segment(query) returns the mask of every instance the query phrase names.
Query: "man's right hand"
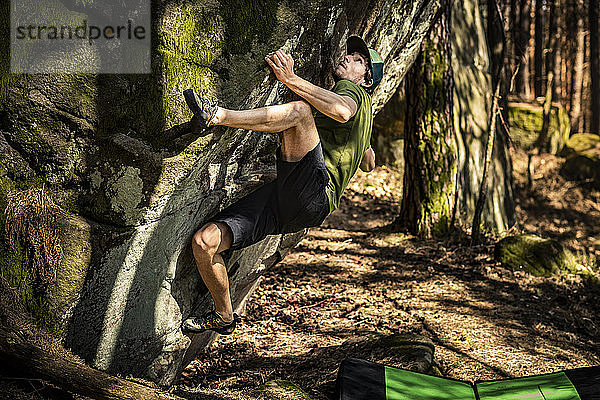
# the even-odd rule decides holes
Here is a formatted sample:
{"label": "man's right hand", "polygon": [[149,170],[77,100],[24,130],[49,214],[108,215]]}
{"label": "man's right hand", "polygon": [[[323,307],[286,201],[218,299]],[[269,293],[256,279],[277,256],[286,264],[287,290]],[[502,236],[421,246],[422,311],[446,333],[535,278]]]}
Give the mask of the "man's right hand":
{"label": "man's right hand", "polygon": [[281,49],[269,54],[264,58],[267,63],[273,70],[278,80],[287,86],[296,76],[293,69],[294,63],[293,58],[288,54],[284,52]]}

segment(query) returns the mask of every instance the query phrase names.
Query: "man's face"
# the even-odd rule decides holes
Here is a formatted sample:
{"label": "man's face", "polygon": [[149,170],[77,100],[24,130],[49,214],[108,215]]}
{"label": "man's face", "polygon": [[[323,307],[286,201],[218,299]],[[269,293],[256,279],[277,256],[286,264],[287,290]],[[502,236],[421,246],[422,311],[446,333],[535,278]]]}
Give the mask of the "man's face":
{"label": "man's face", "polygon": [[365,56],[355,51],[354,53],[346,55],[340,62],[335,69],[334,74],[338,79],[345,79],[350,80],[360,86],[370,86],[364,80],[365,75],[368,62]]}

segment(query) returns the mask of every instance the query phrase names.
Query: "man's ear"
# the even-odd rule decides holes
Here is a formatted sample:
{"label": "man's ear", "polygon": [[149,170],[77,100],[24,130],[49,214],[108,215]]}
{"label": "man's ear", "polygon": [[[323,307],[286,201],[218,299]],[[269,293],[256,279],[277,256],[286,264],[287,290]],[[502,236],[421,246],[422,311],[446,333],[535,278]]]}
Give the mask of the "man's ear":
{"label": "man's ear", "polygon": [[368,89],[372,86],[373,82],[365,82],[364,77],[359,85],[360,86],[361,86],[366,89]]}

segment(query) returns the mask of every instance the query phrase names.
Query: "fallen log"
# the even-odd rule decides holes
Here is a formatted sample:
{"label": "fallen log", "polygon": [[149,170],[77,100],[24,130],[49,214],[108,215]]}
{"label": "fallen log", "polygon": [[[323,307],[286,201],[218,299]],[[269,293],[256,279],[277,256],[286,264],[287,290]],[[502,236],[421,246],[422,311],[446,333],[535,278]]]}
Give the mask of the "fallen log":
{"label": "fallen log", "polygon": [[0,276],[0,365],[5,369],[10,369],[11,373],[34,378],[40,378],[71,392],[99,400],[112,399],[177,400],[182,398],[165,393],[159,389],[110,375],[104,372],[92,368],[86,365],[66,349],[52,336],[36,327],[26,312],[16,291],[10,287],[4,278]]}

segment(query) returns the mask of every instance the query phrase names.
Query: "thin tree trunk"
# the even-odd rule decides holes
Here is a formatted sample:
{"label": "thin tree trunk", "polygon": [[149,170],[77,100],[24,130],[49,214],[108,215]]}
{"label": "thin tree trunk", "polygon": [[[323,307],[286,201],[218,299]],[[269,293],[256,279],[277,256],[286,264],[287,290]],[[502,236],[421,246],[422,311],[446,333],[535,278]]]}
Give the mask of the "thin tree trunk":
{"label": "thin tree trunk", "polygon": [[[507,72],[514,71],[520,61],[517,55],[519,53],[518,49],[520,36],[518,33],[519,25],[518,0],[510,0],[510,9],[508,29],[509,37],[510,49],[508,52],[510,63]],[[510,82],[509,77],[511,76],[507,75],[507,82]]]}
{"label": "thin tree trunk", "polygon": [[519,27],[518,34],[519,38],[517,42],[517,58],[521,60],[521,64],[517,78],[516,92],[523,95],[527,99],[531,98],[531,89],[529,83],[529,54],[528,49],[530,37],[530,12],[531,0],[523,0],[520,2],[521,6],[519,20]]}
{"label": "thin tree trunk", "polygon": [[554,76],[554,72],[550,70],[547,77],[546,94],[543,107],[543,122],[542,129],[539,136],[528,155],[528,165],[527,169],[528,173],[528,189],[531,190],[533,186],[534,177],[535,171],[534,172],[533,156],[538,155],[542,152],[548,150],[542,147],[547,141],[549,126],[551,109],[553,90],[552,91]]}
{"label": "thin tree trunk", "polygon": [[584,67],[585,43],[584,9],[583,0],[577,0],[576,10],[575,14],[577,19],[576,31],[576,50],[574,67],[573,88],[573,94],[571,100],[571,111],[570,115],[571,123],[571,130],[574,132],[583,132],[583,120],[581,115],[583,78]]}
{"label": "thin tree trunk", "polygon": [[561,88],[562,84],[561,69],[562,44],[563,26],[564,18],[561,18],[564,14],[563,6],[565,2],[562,0],[555,0],[554,24],[556,28],[554,32],[554,37],[552,49],[553,55],[553,65],[554,77],[553,90],[554,92],[553,97],[554,101],[561,101]]}
{"label": "thin tree trunk", "polygon": [[598,0],[589,0],[589,13],[590,45],[590,68],[591,90],[591,122],[589,131],[593,133],[600,134],[600,59],[599,36],[599,25],[598,20],[599,16],[599,12],[598,8],[600,4]]}
{"label": "thin tree trunk", "polygon": [[[551,98],[555,98],[557,82],[556,84],[557,74],[557,67],[559,67],[560,57],[560,51],[558,47],[559,31],[560,31],[558,14],[560,9],[560,4],[559,0],[550,0],[549,3],[550,10],[549,15],[549,26],[548,30],[549,32],[546,59],[546,65],[547,77],[548,81],[552,71],[553,81],[552,85],[547,85],[553,93],[551,94]],[[546,93],[546,98],[547,100],[548,93]]]}
{"label": "thin tree trunk", "polygon": [[489,188],[488,169],[491,161],[496,134],[496,125],[498,110],[498,100],[499,96],[500,82],[497,82],[495,86],[494,97],[492,103],[492,107],[489,128],[489,132],[486,145],[484,165],[483,167],[482,180],[480,185],[479,194],[475,210],[472,226],[472,243],[477,245],[480,241],[481,217]]}
{"label": "thin tree trunk", "polygon": [[535,8],[535,23],[534,42],[535,40],[534,59],[535,74],[534,81],[535,98],[542,96],[543,79],[544,69],[543,63],[544,57],[543,53],[544,47],[543,18],[542,1],[536,1]]}
{"label": "thin tree trunk", "polygon": [[542,148],[547,141],[550,121],[550,115],[552,106],[553,96],[554,77],[554,73],[550,70],[547,78],[546,95],[544,100],[543,111],[543,123],[541,132],[534,146],[534,151],[537,149],[538,153],[547,150]]}
{"label": "thin tree trunk", "polygon": [[[581,118],[582,120],[582,127],[581,132],[590,132],[591,108],[591,90],[590,79],[591,81],[590,72],[590,62],[584,62],[583,84],[582,87],[582,102],[581,100],[582,114]],[[589,58],[590,51],[589,46],[589,34],[585,41],[586,42],[584,47],[585,51],[584,56],[584,60],[590,59]]]}

